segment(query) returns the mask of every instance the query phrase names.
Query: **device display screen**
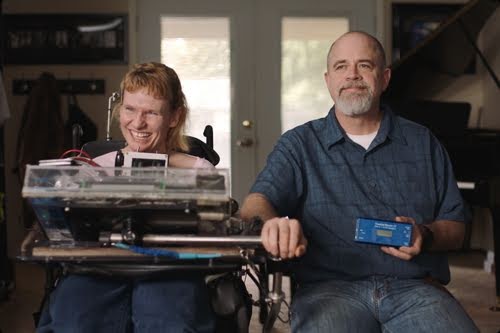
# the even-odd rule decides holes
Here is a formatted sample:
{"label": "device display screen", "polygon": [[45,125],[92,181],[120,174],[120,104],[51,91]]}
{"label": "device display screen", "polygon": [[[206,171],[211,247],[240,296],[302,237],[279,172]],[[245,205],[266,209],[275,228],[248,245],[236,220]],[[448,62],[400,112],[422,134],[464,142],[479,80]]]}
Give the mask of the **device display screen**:
{"label": "device display screen", "polygon": [[132,167],[164,167],[166,164],[166,159],[149,159],[137,158],[133,158],[132,161]]}
{"label": "device display screen", "polygon": [[393,235],[392,231],[388,230],[379,230],[381,229],[377,230],[376,231],[377,236],[386,237],[392,237]]}
{"label": "device display screen", "polygon": [[124,152],[124,161],[123,166],[126,167],[140,168],[151,167],[167,167],[168,163],[168,155],[166,154],[151,153],[137,152]]}

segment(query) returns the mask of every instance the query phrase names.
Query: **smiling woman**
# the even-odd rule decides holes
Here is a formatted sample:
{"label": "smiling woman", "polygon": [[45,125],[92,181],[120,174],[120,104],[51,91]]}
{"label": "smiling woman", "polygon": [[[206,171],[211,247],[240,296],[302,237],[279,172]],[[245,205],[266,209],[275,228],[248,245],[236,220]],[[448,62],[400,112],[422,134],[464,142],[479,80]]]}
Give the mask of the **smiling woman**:
{"label": "smiling woman", "polygon": [[[168,154],[168,166],[187,168],[212,168],[213,166],[207,160],[178,152],[182,151],[188,151],[188,145],[184,135],[184,131],[188,110],[186,101],[179,78],[173,69],[163,64],[151,62],[135,65],[125,76],[121,84],[121,98],[115,110],[115,114],[119,121],[121,131],[128,145],[121,152],[142,152]],[[112,152],[93,159],[101,166],[113,166],[117,152]]]}
{"label": "smiling woman", "polygon": [[[38,332],[137,332],[156,332],[163,331],[167,328],[174,332],[193,331],[207,333],[214,332],[215,318],[209,302],[208,291],[203,274],[192,272],[181,277],[174,275],[157,279],[137,280],[133,278],[113,278],[101,275],[87,275],[69,274],[60,281],[46,304],[39,322]],[[136,65],[126,74],[121,84],[121,98],[115,110],[120,121],[120,127],[128,145],[122,151],[139,151],[149,153],[168,154],[168,166],[184,168],[214,168],[207,160],[179,152],[180,150],[187,151],[188,147],[184,134],[184,126],[188,110],[185,98],[177,75],[174,70],[160,63],[145,63]],[[102,166],[115,166],[116,151],[98,157],[93,160]]]}

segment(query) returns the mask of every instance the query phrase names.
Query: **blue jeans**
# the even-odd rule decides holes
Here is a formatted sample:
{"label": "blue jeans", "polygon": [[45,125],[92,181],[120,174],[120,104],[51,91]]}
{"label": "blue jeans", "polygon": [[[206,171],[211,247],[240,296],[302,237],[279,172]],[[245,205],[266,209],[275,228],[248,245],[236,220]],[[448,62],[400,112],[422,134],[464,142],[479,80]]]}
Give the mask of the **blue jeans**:
{"label": "blue jeans", "polygon": [[102,332],[111,333],[148,332],[213,332],[215,327],[215,318],[209,302],[208,291],[203,278],[199,276],[150,280],[114,279],[94,276],[80,275],[69,275],[61,280],[53,292],[44,308],[37,330],[38,333],[53,332]]}
{"label": "blue jeans", "polygon": [[378,276],[354,281],[342,281],[338,280],[323,282],[299,288],[293,299],[291,310],[291,320],[292,332],[296,333],[301,332],[307,333],[320,332],[389,332],[393,333],[408,332],[440,332],[480,332],[474,323],[455,298],[442,287],[438,287],[422,280],[413,279],[405,280],[389,277]]}

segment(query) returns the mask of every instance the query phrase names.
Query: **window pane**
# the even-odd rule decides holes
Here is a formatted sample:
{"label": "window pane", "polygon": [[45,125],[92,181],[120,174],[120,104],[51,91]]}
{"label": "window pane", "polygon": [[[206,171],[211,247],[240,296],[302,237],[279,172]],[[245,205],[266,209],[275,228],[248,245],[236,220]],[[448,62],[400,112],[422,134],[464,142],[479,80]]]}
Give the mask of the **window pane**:
{"label": "window pane", "polygon": [[282,62],[281,73],[282,77],[281,100],[281,124],[282,132],[313,119],[324,117],[333,103],[325,84],[323,76],[326,69],[326,59],[329,48],[333,41],[349,29],[349,23],[347,18],[337,17],[339,18],[284,18],[282,22]]}
{"label": "window pane", "polygon": [[175,17],[164,16],[161,20],[161,31],[162,35],[161,50],[161,61],[174,69],[179,75],[190,110],[190,114],[187,126],[187,134],[204,140],[203,132],[205,125],[212,125],[214,130],[214,148],[221,157],[218,167],[225,168],[230,168],[230,69],[229,24],[229,18]]}

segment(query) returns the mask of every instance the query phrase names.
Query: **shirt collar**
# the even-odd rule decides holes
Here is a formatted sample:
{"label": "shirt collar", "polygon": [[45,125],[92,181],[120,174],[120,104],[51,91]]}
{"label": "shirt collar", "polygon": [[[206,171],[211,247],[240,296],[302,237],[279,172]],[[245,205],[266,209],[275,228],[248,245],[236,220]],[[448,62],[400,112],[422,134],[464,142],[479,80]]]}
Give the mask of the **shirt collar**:
{"label": "shirt collar", "polygon": [[[383,142],[388,138],[398,143],[407,144],[396,116],[388,105],[382,104],[381,107],[383,114],[382,122],[374,142],[377,145]],[[345,132],[340,125],[335,115],[335,105],[330,110],[326,118],[326,130],[324,133],[324,141],[328,148],[345,139]]]}
{"label": "shirt collar", "polygon": [[394,114],[389,106],[385,104],[381,104],[381,109],[383,113],[383,117],[382,122],[377,135],[374,141],[378,144],[384,142],[388,138],[395,142],[398,142],[406,145],[406,140],[404,136],[398,120],[396,115]]}
{"label": "shirt collar", "polygon": [[335,105],[330,110],[326,118],[326,130],[324,133],[324,142],[326,143],[326,147],[328,148],[344,139],[344,131],[341,127],[335,115]]}

